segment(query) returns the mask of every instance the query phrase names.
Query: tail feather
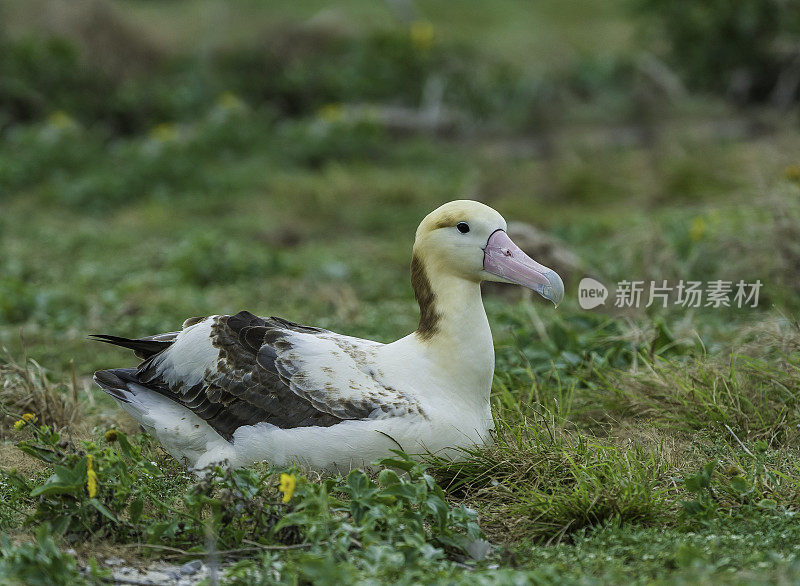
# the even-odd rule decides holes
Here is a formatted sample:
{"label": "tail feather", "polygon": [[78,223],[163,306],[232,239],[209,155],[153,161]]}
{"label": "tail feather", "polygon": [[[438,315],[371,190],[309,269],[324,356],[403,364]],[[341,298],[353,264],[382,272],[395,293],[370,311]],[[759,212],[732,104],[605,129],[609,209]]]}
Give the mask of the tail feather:
{"label": "tail feather", "polygon": [[133,350],[137,356],[143,359],[149,358],[163,351],[171,345],[174,341],[155,340],[151,338],[147,338],[133,339],[110,335],[100,334],[93,334],[89,336],[93,340],[111,344],[127,348]]}
{"label": "tail feather", "polygon": [[178,401],[159,390],[140,384],[136,375],[137,369],[129,368],[98,370],[94,375],[95,382],[107,393],[119,402],[120,406],[138,422],[146,432],[156,437],[171,455],[191,467],[195,467],[200,459],[204,458],[210,462],[233,461],[235,453],[231,444],[202,419]]}
{"label": "tail feather", "polygon": [[100,370],[95,372],[93,379],[107,394],[120,401],[129,404],[135,395],[128,386],[128,382],[139,382],[135,375],[137,369],[129,368],[125,369],[121,368],[115,369]]}

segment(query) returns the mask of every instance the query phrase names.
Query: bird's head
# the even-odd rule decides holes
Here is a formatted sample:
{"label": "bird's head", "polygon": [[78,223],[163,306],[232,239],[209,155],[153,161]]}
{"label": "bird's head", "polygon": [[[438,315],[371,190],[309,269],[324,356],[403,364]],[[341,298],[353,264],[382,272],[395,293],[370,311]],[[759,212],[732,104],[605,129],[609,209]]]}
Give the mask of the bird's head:
{"label": "bird's head", "polygon": [[513,243],[506,232],[506,221],[497,211],[482,203],[469,200],[458,200],[444,204],[427,215],[417,229],[414,247],[414,262],[422,263],[426,271],[455,276],[474,282],[491,281],[517,284],[532,289],[558,306],[564,296],[564,284],[556,272],[532,259]]}

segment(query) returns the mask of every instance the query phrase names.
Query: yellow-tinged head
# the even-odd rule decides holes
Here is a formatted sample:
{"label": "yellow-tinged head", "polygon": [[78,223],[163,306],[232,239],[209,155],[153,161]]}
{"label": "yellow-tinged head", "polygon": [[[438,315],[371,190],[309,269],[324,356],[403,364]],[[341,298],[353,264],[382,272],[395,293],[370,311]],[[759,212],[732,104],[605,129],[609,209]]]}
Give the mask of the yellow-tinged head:
{"label": "yellow-tinged head", "polygon": [[564,293],[563,282],[555,272],[532,259],[514,244],[506,233],[506,221],[497,211],[482,203],[469,200],[456,200],[441,206],[426,216],[417,229],[412,262],[412,282],[417,292],[421,276],[433,274],[455,276],[469,281],[478,282],[485,280],[518,284],[534,290],[557,305],[562,301]]}

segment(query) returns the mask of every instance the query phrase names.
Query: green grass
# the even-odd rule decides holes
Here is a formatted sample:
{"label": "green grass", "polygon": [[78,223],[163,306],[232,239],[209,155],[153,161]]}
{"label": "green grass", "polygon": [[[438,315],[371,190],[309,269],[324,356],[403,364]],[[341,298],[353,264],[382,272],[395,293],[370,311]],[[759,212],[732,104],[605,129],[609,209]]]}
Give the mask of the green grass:
{"label": "green grass", "polygon": [[[488,583],[579,584],[792,583],[800,578],[796,514],[800,507],[800,388],[798,328],[800,189],[786,167],[796,163],[797,134],[786,129],[758,139],[729,141],[696,133],[697,120],[734,115],[721,104],[685,100],[666,108],[652,148],[610,146],[598,138],[608,121],[632,121],[627,81],[579,58],[584,51],[628,57],[635,49],[634,24],[619,2],[590,6],[544,2],[522,11],[515,2],[469,3],[455,14],[430,1],[416,4],[434,26],[439,62],[415,55],[386,3],[347,2],[326,16],[345,31],[333,65],[313,50],[297,71],[279,60],[277,85],[253,85],[252,69],[198,68],[193,39],[212,22],[185,21],[186,10],[205,8],[225,18],[207,39],[211,58],[252,66],[253,40],[273,18],[295,23],[319,14],[326,3],[241,3],[229,8],[206,2],[118,2],[113,10],[168,46],[163,69],[122,83],[82,71],[114,97],[95,102],[60,79],[79,62],[57,48],[23,44],[2,63],[26,89],[45,87],[30,119],[0,118],[0,343],[9,349],[0,366],[0,533],[0,580],[46,580],[53,571],[79,581],[66,550],[73,546],[82,565],[98,554],[181,560],[205,556],[209,531],[234,566],[227,583]],[[133,364],[127,353],[86,340],[90,332],[137,336],[176,329],[186,317],[249,310],[387,342],[412,331],[418,318],[407,269],[415,228],[421,218],[440,203],[462,197],[480,198],[511,220],[530,222],[558,237],[599,280],[762,280],[759,308],[662,308],[580,310],[575,275],[567,281],[567,299],[559,309],[514,293],[485,295],[497,351],[492,403],[497,428],[494,445],[467,451],[459,463],[431,459],[401,483],[388,472],[340,478],[258,467],[235,476],[220,470],[204,481],[188,475],[89,380],[95,368]],[[446,97],[459,100],[470,93],[469,124],[452,138],[397,135],[368,121],[354,124],[323,110],[317,90],[359,101],[355,86],[373,90],[366,100],[411,104],[427,74],[458,81],[473,58],[481,81]],[[63,429],[61,435],[10,428],[25,411]],[[8,4],[8,30],[17,35],[32,17],[23,3]],[[480,530],[495,547],[485,559],[472,560],[463,536],[476,540]],[[531,157],[524,140],[537,139],[549,115],[550,154]],[[278,489],[280,472],[296,474],[298,493],[285,504]],[[371,87],[368,72],[376,62],[390,68],[389,80]],[[85,487],[90,453],[101,485],[93,498]],[[413,82],[392,98],[379,98],[404,74]],[[597,84],[588,97],[576,101],[574,84]],[[290,94],[304,105],[289,114],[279,103]],[[342,90],[334,84],[339,67],[355,82]],[[38,69],[21,67],[30,51],[44,59]],[[107,117],[114,108],[133,125],[123,129]],[[129,436],[130,446],[105,438],[109,428]],[[547,100],[558,89],[557,113]]]}

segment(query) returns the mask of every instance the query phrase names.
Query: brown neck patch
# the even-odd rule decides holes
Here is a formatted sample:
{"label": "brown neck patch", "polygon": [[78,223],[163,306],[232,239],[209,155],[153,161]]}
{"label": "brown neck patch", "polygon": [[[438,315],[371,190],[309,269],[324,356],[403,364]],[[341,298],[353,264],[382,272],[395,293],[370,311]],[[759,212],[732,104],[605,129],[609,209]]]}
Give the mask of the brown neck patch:
{"label": "brown neck patch", "polygon": [[424,340],[430,340],[439,330],[439,322],[441,318],[440,314],[436,311],[435,302],[436,299],[424,266],[416,252],[412,257],[411,268],[411,276],[412,286],[415,296],[420,308],[420,320],[416,333]]}

